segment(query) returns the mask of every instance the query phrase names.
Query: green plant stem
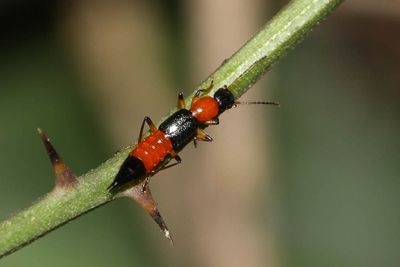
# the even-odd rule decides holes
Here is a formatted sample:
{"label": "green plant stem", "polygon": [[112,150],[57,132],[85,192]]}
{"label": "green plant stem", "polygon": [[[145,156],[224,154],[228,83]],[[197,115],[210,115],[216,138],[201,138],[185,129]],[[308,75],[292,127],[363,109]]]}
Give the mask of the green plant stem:
{"label": "green plant stem", "polygon": [[[224,64],[216,71],[185,100],[188,107],[195,91],[208,87],[212,78],[214,78],[215,88],[208,94],[212,96],[216,89],[230,84],[251,65],[262,57],[266,58],[259,62],[234,85],[231,91],[237,99],[249,89],[266,71],[309,33],[316,25],[327,17],[343,0],[297,0],[290,3],[265,26]],[[97,168],[80,177],[78,185],[64,190],[54,190],[29,206],[6,218],[0,222],[0,258],[13,252],[34,241],[55,229],[76,218],[122,195],[115,195],[109,194],[106,188],[110,185],[129,151],[127,150],[113,157]],[[177,109],[173,109],[165,118],[161,122]]]}

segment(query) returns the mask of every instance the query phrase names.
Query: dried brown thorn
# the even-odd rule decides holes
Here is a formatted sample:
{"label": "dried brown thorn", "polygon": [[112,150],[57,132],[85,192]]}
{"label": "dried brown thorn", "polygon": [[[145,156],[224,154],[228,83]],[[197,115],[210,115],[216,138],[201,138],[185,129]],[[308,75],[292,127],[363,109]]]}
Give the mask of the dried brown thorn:
{"label": "dried brown thorn", "polygon": [[71,171],[58,154],[55,149],[52,145],[49,140],[40,128],[38,128],[38,131],[41,136],[47,151],[52,164],[56,179],[55,183],[57,188],[61,189],[65,188],[74,187],[78,182],[77,176]]}
{"label": "dried brown thorn", "polygon": [[130,197],[137,201],[149,214],[157,224],[166,237],[169,241],[172,246],[175,246],[171,236],[170,232],[157,208],[156,204],[151,194],[150,189],[148,184],[146,184],[143,191],[144,181],[123,192],[123,195]]}

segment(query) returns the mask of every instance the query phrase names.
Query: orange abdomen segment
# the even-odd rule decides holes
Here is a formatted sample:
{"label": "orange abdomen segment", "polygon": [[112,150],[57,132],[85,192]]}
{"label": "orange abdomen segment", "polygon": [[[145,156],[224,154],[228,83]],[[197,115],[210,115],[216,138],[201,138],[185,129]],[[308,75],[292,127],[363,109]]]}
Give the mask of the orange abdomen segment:
{"label": "orange abdomen segment", "polygon": [[147,173],[148,173],[164,159],[166,155],[170,153],[173,148],[172,143],[168,137],[165,137],[165,133],[160,130],[156,130],[158,131],[153,132],[140,143],[137,146],[133,151],[131,151],[130,155],[140,159],[143,163],[146,169]]}
{"label": "orange abdomen segment", "polygon": [[196,102],[194,103],[190,109],[191,112],[193,117],[197,119],[197,121],[202,122],[212,119],[218,115],[219,109],[218,103],[214,98],[207,96],[201,98]]}

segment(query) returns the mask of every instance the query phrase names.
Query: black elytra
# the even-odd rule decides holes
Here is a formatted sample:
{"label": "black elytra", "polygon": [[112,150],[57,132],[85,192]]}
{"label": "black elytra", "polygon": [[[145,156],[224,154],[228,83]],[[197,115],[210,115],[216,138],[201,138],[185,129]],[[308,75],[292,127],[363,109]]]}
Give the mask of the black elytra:
{"label": "black elytra", "polygon": [[159,130],[163,131],[170,139],[174,148],[175,148],[187,142],[191,138],[192,138],[198,128],[198,123],[196,119],[192,115],[190,111],[186,109],[182,109],[171,115],[169,118],[168,118],[159,126]]}

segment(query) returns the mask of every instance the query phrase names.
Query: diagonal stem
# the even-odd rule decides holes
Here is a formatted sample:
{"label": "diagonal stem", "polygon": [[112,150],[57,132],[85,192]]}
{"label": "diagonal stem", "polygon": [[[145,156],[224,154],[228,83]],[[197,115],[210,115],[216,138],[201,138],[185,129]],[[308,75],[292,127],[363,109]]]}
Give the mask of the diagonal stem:
{"label": "diagonal stem", "polygon": [[[285,7],[222,66],[217,70],[184,101],[188,107],[196,91],[208,87],[214,77],[214,89],[204,95],[213,95],[216,89],[233,83],[248,67],[261,58],[265,57],[235,83],[231,90],[237,100],[243,94],[292,48],[304,38],[316,25],[327,17],[343,0],[296,0],[291,2]],[[54,190],[29,206],[6,218],[0,222],[0,258],[13,252],[32,242],[72,220],[122,195],[118,194],[114,195],[108,193],[107,187],[111,184],[119,168],[129,151],[125,150],[116,156],[110,159],[97,168],[76,179],[80,182],[76,186]],[[173,109],[159,124],[177,110]]]}

